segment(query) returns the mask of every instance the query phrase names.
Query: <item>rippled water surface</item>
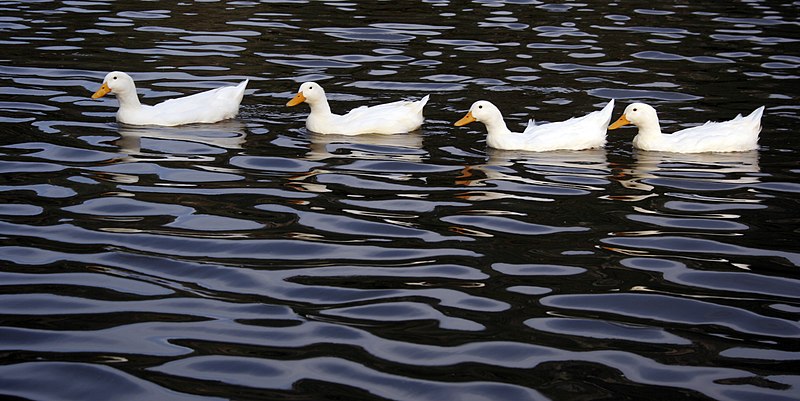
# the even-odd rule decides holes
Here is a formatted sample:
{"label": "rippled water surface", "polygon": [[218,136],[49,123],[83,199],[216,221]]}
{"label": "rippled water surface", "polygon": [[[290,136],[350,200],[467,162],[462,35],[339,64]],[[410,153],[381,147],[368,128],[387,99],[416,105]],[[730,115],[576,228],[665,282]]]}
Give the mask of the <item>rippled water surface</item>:
{"label": "rippled water surface", "polygon": [[[372,2],[237,1],[207,2],[6,1],[0,7],[0,396],[31,400],[214,399],[373,400],[800,400],[800,274],[800,140],[798,3],[775,1],[577,3],[532,1],[454,2],[433,0]],[[711,120],[724,120],[766,105],[760,150],[746,153],[683,155],[632,150],[633,128],[611,131],[606,149],[575,152],[505,152],[486,149],[484,126],[452,127],[476,99],[491,100],[503,111],[510,127],[520,129],[528,120],[559,121],[597,109],[616,98],[615,119],[629,101],[642,100],[657,106],[666,132]],[[238,119],[220,123],[169,128],[123,126],[115,122],[116,98],[90,99],[108,70],[129,71],[145,104],[251,79]],[[285,107],[300,83],[311,79],[325,86],[335,111],[431,94],[422,130],[404,135],[320,136],[303,128],[308,106]]]}

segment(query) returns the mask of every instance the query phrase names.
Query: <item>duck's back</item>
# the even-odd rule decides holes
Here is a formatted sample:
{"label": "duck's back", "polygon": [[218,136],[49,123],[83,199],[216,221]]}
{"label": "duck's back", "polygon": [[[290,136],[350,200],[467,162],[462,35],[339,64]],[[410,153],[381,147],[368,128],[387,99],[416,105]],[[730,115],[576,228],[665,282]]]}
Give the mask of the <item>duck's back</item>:
{"label": "duck's back", "polygon": [[661,150],[688,153],[715,152],[733,152],[753,150],[758,148],[758,141],[761,128],[761,119],[764,109],[763,105],[745,117],[738,115],[732,120],[721,122],[707,122],[703,125],[686,129],[667,135],[662,135],[665,144]]}
{"label": "duck's back", "polygon": [[235,117],[238,113],[245,89],[250,80],[244,80],[239,85],[222,87],[179,98],[170,99],[153,106],[142,106],[141,110],[135,115],[127,116],[129,120],[135,119],[137,121],[126,121],[120,118],[121,122],[140,125],[160,125],[171,126],[195,123],[212,123]]}
{"label": "duck's back", "polygon": [[604,108],[581,117],[574,117],[564,121],[537,125],[531,120],[522,135],[527,138],[526,148],[533,150],[547,151],[552,150],[578,150],[602,147],[606,142],[606,131],[612,116],[614,101],[613,98]]}
{"label": "duck's back", "polygon": [[368,133],[387,134],[402,133],[414,131],[420,128],[424,120],[422,111],[430,97],[427,95],[418,101],[400,101],[372,106],[362,106],[352,110],[344,115],[334,118],[334,133],[345,135],[352,135]]}

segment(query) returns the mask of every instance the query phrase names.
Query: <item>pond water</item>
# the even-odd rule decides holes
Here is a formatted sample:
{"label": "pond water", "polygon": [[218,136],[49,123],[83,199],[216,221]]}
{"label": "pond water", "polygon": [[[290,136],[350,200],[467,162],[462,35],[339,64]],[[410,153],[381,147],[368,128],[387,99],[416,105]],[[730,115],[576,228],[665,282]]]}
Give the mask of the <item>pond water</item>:
{"label": "pond water", "polygon": [[[0,396],[16,399],[54,400],[193,399],[398,400],[799,400],[800,298],[800,139],[798,3],[775,1],[578,3],[533,1],[432,2],[207,1],[203,2],[4,1],[0,20]],[[574,152],[506,152],[487,149],[483,125],[452,126],[477,99],[496,103],[514,130],[529,120],[559,121],[598,109],[616,98],[615,119],[630,101],[646,101],[658,109],[665,132],[766,107],[758,152],[686,155],[632,150],[633,127],[610,132],[606,149]],[[216,124],[167,128],[126,126],[115,123],[116,98],[89,99],[111,69],[130,72],[145,104],[251,79],[238,119]],[[312,79],[324,85],[335,111],[431,94],[422,130],[404,135],[321,136],[304,129],[308,106],[285,107],[301,83]]]}

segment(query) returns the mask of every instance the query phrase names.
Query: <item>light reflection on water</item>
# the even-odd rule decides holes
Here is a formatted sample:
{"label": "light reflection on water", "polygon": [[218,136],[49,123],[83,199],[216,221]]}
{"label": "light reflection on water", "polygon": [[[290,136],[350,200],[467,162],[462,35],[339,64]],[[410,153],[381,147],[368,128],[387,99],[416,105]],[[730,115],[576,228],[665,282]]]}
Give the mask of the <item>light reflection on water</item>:
{"label": "light reflection on water", "polygon": [[[0,173],[0,261],[0,348],[0,395],[37,399],[237,399],[295,397],[314,399],[643,399],[798,399],[796,338],[800,335],[796,194],[800,193],[797,159],[797,15],[793,3],[759,2],[703,4],[492,2],[206,2],[169,5],[146,2],[41,2],[6,2],[0,22]],[[581,115],[612,98],[621,106],[638,99],[656,105],[666,132],[767,106],[760,150],[735,154],[682,155],[631,150],[632,128],[611,132],[605,149],[575,152],[503,152],[486,148],[484,127],[452,127],[474,100],[489,99],[504,111],[510,128]],[[130,71],[146,104],[251,78],[239,118],[218,124],[177,127],[130,127],[113,122],[116,99],[89,100],[108,70]],[[324,136],[303,129],[307,107],[285,108],[301,81],[323,82],[336,113],[361,105],[431,95],[422,130],[404,135]]]}

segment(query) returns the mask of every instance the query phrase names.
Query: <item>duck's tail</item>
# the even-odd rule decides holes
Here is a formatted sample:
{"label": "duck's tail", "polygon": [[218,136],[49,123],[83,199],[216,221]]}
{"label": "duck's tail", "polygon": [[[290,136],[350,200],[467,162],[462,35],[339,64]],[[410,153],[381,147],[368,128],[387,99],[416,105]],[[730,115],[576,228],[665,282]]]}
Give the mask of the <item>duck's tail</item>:
{"label": "duck's tail", "polygon": [[613,109],[615,104],[615,100],[612,98],[608,103],[601,111],[600,109],[600,113],[604,118],[606,127],[610,124],[613,114]]}
{"label": "duck's tail", "polygon": [[423,109],[429,100],[430,96],[431,95],[425,95],[423,98],[416,102],[415,103],[415,107],[418,113],[422,114]]}
{"label": "duck's tail", "polygon": [[762,117],[763,113],[765,109],[765,106],[761,106],[753,111],[751,114],[746,117],[748,119],[760,121]]}
{"label": "duck's tail", "polygon": [[244,94],[244,92],[249,82],[249,79],[246,79],[236,86],[237,92],[238,97],[240,102]]}
{"label": "duck's tail", "polygon": [[761,129],[762,129],[761,125],[761,121],[763,113],[765,109],[765,106],[761,106],[755,110],[749,115],[745,119],[749,120],[754,127],[753,129],[756,133],[756,134],[760,133]]}

